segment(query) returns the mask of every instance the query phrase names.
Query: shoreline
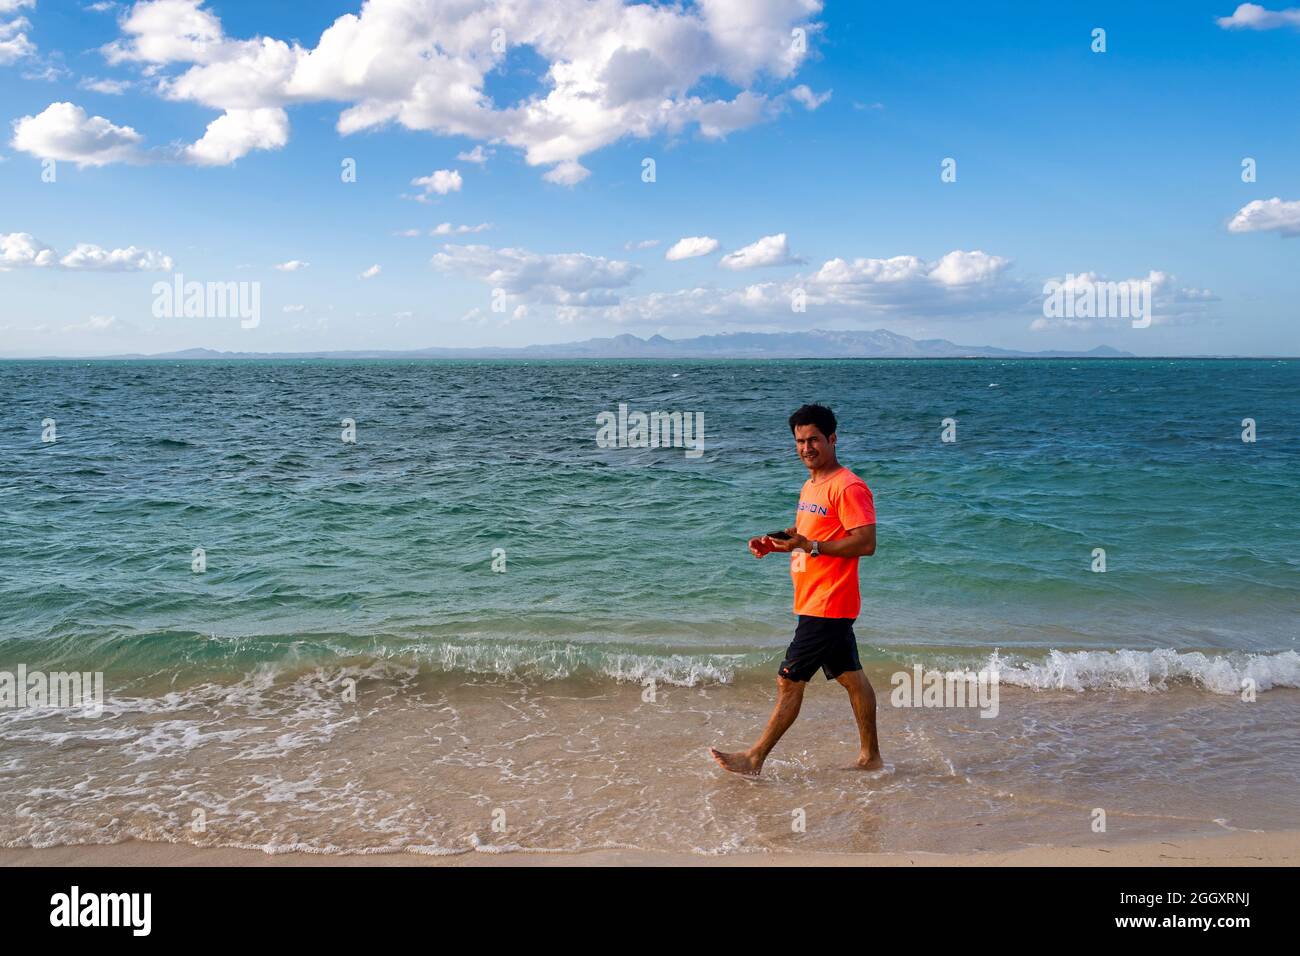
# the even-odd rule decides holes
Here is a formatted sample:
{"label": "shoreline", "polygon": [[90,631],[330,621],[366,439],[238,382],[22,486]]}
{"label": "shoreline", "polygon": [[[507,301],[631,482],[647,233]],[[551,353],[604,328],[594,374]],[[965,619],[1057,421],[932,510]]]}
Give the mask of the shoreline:
{"label": "shoreline", "polygon": [[0,848],[0,867],[239,866],[553,866],[566,867],[589,866],[903,866],[973,867],[990,866],[1159,866],[1182,867],[1217,866],[1300,866],[1300,830],[1175,836],[1160,840],[1106,843],[1103,835],[1096,845],[1077,844],[962,853],[894,852],[882,853],[770,852],[712,856],[683,852],[630,849],[603,849],[583,851],[513,852],[470,851],[438,856],[409,852],[358,854],[331,854],[294,851],[275,854],[253,849],[132,841],[121,843],[34,848]]}

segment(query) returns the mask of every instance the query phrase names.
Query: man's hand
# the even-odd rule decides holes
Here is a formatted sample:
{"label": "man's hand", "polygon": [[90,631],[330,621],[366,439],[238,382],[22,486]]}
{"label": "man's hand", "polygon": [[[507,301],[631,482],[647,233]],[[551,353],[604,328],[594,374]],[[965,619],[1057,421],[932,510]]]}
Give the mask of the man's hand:
{"label": "man's hand", "polygon": [[[874,524],[851,529],[844,537],[831,541],[822,541],[819,550],[822,555],[853,558],[874,555],[876,546],[876,526]],[[793,528],[784,530],[789,538],[779,539],[766,535],[749,539],[749,551],[758,559],[772,552],[785,553],[800,550],[811,554],[811,541]]]}
{"label": "man's hand", "polygon": [[811,542],[805,537],[801,535],[793,528],[784,529],[789,537],[785,539],[776,539],[764,536],[764,540],[769,543],[771,551],[786,553],[796,550],[807,552],[811,550]]}

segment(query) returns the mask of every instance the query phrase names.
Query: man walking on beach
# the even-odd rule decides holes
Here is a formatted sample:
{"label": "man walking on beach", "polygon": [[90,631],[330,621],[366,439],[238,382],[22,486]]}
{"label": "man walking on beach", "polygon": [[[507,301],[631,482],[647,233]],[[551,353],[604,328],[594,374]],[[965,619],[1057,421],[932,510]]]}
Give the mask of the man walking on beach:
{"label": "man walking on beach", "polygon": [[758,775],[766,758],[799,714],[806,685],[819,668],[847,689],[862,743],[854,769],[875,770],[883,767],[877,740],[875,693],[862,671],[852,625],[860,610],[858,557],[874,555],[876,540],[875,512],[872,494],[865,482],[838,462],[835,451],[837,422],[831,409],[816,404],[802,406],[788,419],[799,455],[811,475],[802,487],[795,526],[775,537],[767,535],[750,539],[748,548],[757,559],[773,552],[791,553],[791,574],[794,586],[794,612],[799,616],[795,634],[777,674],[777,702],[761,738],[749,750],[727,753],[710,748],[711,755],[725,770],[748,775]]}

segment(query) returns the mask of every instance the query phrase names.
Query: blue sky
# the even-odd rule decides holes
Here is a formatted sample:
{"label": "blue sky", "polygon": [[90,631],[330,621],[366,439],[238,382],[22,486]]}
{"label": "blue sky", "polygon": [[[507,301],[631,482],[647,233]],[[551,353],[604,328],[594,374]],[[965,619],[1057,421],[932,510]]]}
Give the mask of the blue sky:
{"label": "blue sky", "polygon": [[[1199,2],[996,5],[821,3],[816,0],[708,0],[684,4],[627,4],[612,0],[271,4],[161,0],[133,4],[0,0],[0,356],[147,353],[198,346],[249,351],[531,344],[629,332],[682,337],[710,332],[864,328],[1033,350],[1111,345],[1141,354],[1299,354],[1295,305],[1300,247],[1300,9]],[[1043,283],[1067,277],[1153,283],[1153,322],[1136,329],[1127,317],[1068,319],[1044,315]],[[155,282],[258,283],[260,315],[253,326],[227,315],[157,317]],[[956,160],[956,181],[941,180],[943,160]],[[1105,29],[1105,52],[1093,52],[1093,29]],[[1243,159],[1255,160],[1255,182],[1242,181]],[[355,183],[340,176],[346,159],[356,161]],[[654,159],[655,181],[642,181],[645,159]]]}

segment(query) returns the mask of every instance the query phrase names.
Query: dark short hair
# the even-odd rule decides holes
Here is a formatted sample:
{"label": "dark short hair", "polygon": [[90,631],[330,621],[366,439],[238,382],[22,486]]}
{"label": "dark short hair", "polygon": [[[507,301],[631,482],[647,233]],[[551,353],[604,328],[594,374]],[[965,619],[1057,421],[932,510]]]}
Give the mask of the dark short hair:
{"label": "dark short hair", "polygon": [[789,424],[793,435],[797,426],[811,425],[816,427],[828,438],[836,433],[837,425],[837,420],[831,409],[819,404],[804,404],[789,417]]}

